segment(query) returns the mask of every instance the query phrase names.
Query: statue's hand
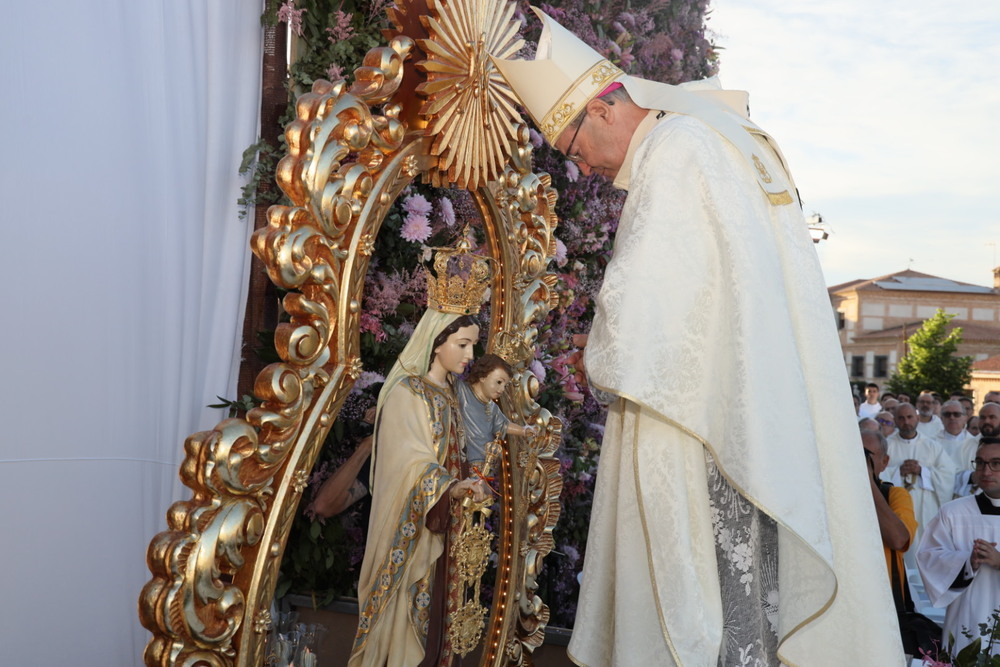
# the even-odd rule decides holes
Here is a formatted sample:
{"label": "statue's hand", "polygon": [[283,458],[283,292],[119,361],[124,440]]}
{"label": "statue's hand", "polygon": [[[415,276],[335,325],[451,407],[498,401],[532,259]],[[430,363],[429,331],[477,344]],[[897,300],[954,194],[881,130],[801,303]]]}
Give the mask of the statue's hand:
{"label": "statue's hand", "polygon": [[470,498],[477,502],[485,500],[488,494],[488,488],[484,480],[478,477],[473,478],[467,478],[456,483],[450,488],[450,496],[454,499],[462,499],[466,497]]}

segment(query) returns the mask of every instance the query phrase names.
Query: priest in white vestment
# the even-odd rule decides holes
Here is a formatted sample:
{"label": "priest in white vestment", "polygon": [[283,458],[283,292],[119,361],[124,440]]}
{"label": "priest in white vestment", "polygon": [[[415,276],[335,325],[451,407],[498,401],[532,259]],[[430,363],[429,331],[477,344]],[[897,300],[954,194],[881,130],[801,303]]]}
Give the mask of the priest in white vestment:
{"label": "priest in white vestment", "polygon": [[970,494],[972,486],[968,483],[972,470],[972,461],[978,448],[979,438],[973,435],[965,429],[969,418],[963,405],[958,400],[949,400],[942,405],[941,412],[941,418],[945,428],[935,436],[939,445],[952,459],[956,471],[953,489],[953,497],[958,497]]}
{"label": "priest in white vestment", "polygon": [[[942,505],[951,500],[953,496],[957,466],[950,455],[944,451],[938,441],[917,431],[917,412],[911,404],[899,404],[896,417],[897,432],[888,438],[890,463],[881,477],[909,491],[913,500],[914,510],[918,524],[915,544],[919,544],[926,526],[936,515]],[[903,556],[908,567],[916,567],[916,551],[911,549]]]}
{"label": "priest in white vestment", "polygon": [[933,437],[943,430],[944,426],[941,418],[934,413],[935,397],[931,392],[924,391],[920,393],[916,400],[915,405],[918,415],[918,420],[916,426],[917,430],[924,436]]}
{"label": "priest in white vestment", "polygon": [[677,87],[630,77],[537,9],[544,25],[535,61],[494,60],[548,142],[588,173],[599,173],[629,191],[586,351],[587,371],[593,387],[611,400],[602,449],[578,610],[569,655],[579,666],[760,664],[902,666],[903,656],[848,383],[823,279],[791,179],[774,142],[746,117],[746,94],[722,90],[712,81]]}
{"label": "priest in white vestment", "polygon": [[[952,501],[943,506],[938,515],[927,527],[917,552],[917,562],[929,597],[934,606],[947,608],[943,630],[943,643],[956,653],[980,635],[979,625],[984,622],[990,627],[992,614],[1000,605],[1000,552],[996,549],[1000,539],[1000,439],[986,438],[976,453],[976,472],[982,493]],[[993,648],[993,655],[1000,654],[1000,644]]]}

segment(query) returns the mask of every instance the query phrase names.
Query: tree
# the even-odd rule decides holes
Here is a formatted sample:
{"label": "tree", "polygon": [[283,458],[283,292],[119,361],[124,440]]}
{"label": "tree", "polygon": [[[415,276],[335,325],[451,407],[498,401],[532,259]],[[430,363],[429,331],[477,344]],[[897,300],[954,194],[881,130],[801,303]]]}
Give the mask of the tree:
{"label": "tree", "polygon": [[971,377],[972,356],[956,356],[958,346],[962,339],[962,327],[956,327],[948,334],[947,325],[954,316],[939,309],[933,317],[926,319],[923,324],[907,341],[909,350],[899,362],[897,369],[888,382],[889,389],[896,393],[902,392],[914,396],[925,390],[935,391],[945,397],[953,393],[961,393]]}

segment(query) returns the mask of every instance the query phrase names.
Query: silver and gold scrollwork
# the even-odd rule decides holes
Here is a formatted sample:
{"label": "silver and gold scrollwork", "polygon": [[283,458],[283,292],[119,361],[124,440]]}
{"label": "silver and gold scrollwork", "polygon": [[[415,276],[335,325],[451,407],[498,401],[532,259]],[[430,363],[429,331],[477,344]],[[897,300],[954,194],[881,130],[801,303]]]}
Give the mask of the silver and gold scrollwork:
{"label": "silver and gold scrollwork", "polygon": [[[289,291],[282,304],[291,318],[276,329],[275,344],[281,360],[262,370],[253,389],[262,402],[243,419],[230,419],[187,439],[180,474],[193,497],[173,504],[167,512],[167,529],[151,540],[146,557],[152,576],[139,597],[140,619],[153,635],[143,656],[147,665],[259,665],[271,620],[269,609],[286,540],[311,468],[346,395],[361,372],[359,321],[364,280],[384,217],[402,189],[419,176],[436,186],[469,188],[483,215],[486,247],[494,262],[489,346],[511,362],[517,378],[503,400],[505,412],[519,422],[537,425],[538,436],[510,439],[498,458],[498,578],[482,651],[482,665],[521,665],[541,642],[549,611],[536,594],[538,570],[553,546],[551,531],[559,516],[560,468],[553,454],[561,438],[561,423],[534,401],[541,387],[527,366],[533,358],[537,326],[557,301],[547,267],[555,252],[555,193],[546,174],[533,174],[527,127],[513,113],[511,92],[495,72],[487,55],[509,56],[520,47],[512,3],[494,0],[429,1],[427,15],[416,16],[406,1],[389,13],[397,28],[386,46],[370,50],[352,83],[319,81],[296,101],[296,117],[285,130],[289,153],[278,164],[277,181],[292,203],[268,210],[268,225],[254,233],[252,247],[275,284]],[[408,74],[422,79],[415,89],[403,83]]]}

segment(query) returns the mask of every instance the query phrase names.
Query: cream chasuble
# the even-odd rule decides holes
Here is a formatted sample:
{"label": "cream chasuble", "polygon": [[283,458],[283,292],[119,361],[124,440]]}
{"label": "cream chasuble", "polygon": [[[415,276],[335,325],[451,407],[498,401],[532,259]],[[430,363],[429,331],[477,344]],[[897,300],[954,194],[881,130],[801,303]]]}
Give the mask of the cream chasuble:
{"label": "cream chasuble", "polygon": [[[693,118],[668,113],[640,143],[625,177],[629,190],[586,351],[586,367],[594,388],[623,397],[608,415],[576,624],[569,652],[576,663],[593,667],[652,665],[716,666],[722,641],[723,610],[719,600],[719,564],[713,545],[713,509],[707,488],[706,448],[731,486],[777,523],[777,609],[775,613],[779,658],[790,665],[903,665],[898,629],[847,378],[818,261],[798,206],[773,206],[757,185],[758,177],[728,142]],[[763,173],[780,180],[784,170],[759,136]]]}

